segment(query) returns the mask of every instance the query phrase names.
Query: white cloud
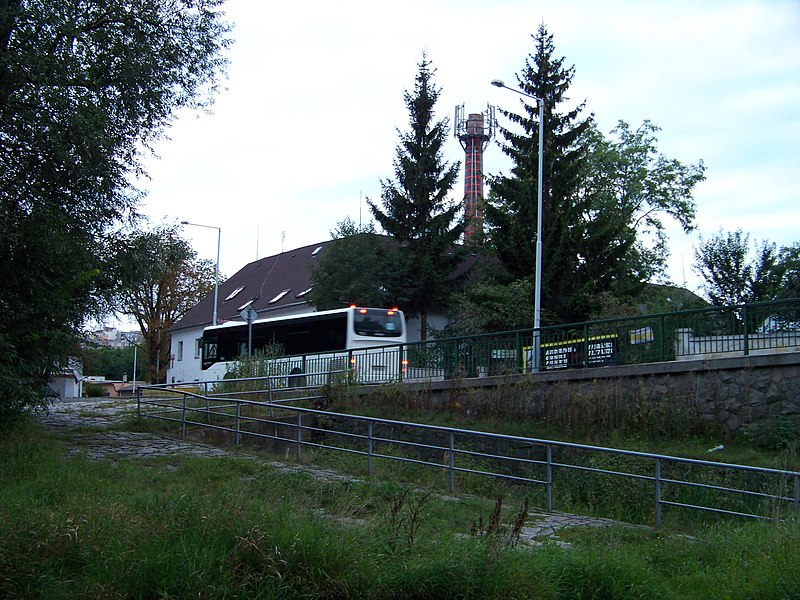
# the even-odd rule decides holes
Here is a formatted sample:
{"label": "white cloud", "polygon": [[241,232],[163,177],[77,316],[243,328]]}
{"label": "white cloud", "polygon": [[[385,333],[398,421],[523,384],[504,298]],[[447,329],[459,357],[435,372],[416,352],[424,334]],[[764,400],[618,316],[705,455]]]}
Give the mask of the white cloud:
{"label": "white cloud", "polygon": [[[417,63],[425,50],[437,69],[436,81],[444,89],[437,107],[438,116],[451,118],[455,104],[463,104],[468,112],[484,110],[487,103],[510,107],[518,101],[512,93],[489,86],[490,79],[502,78],[511,84],[533,47],[531,36],[543,20],[554,37],[556,53],[576,68],[571,95],[576,102],[584,101],[606,132],[621,118],[635,126],[648,117],[661,127],[660,147],[667,155],[688,163],[706,160],[708,180],[697,189],[699,231],[709,235],[720,227],[749,230],[753,236],[790,244],[800,215],[796,182],[800,157],[797,141],[800,130],[800,10],[795,1],[633,2],[568,1],[556,4],[532,3],[528,0],[473,1],[413,1],[392,5],[362,1],[275,3],[231,0],[226,11],[236,24],[227,89],[218,96],[212,115],[183,115],[170,132],[171,139],[158,145],[159,161],[147,161],[151,179],[144,211],[155,218],[182,219],[222,227],[221,271],[229,276],[256,257],[256,245],[261,256],[325,239],[343,217],[368,219],[365,197],[379,198],[380,180],[392,176],[397,130],[408,127],[402,93],[413,86]],[[215,258],[216,240],[212,231],[185,229],[202,257]],[[676,233],[672,239],[676,256],[683,252],[684,270],[689,271],[692,237]],[[489,173],[508,169],[508,162],[494,145],[486,152],[485,167]],[[449,161],[462,160],[462,148],[452,137],[445,156]],[[670,268],[674,279],[681,281],[678,257]]]}

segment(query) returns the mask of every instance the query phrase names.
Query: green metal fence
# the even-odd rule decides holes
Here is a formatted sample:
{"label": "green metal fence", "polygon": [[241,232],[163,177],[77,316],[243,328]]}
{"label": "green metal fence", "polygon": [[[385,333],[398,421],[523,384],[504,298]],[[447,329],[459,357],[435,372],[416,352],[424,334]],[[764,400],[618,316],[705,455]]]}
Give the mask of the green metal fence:
{"label": "green metal fence", "polygon": [[[711,358],[719,358],[769,353],[800,351],[800,299],[796,299],[725,307],[690,310],[554,326],[542,327],[539,342],[539,370],[553,370]],[[407,368],[401,373],[406,380],[476,377],[529,372],[535,368],[536,339],[534,330],[528,329],[462,337],[436,339],[406,345]]]}
{"label": "green metal fence", "polygon": [[743,356],[771,353],[800,351],[800,298],[780,301],[673,312],[544,327],[537,338],[533,329],[510,331],[468,336],[440,338],[415,343],[323,354],[276,358],[276,370],[270,373],[286,375],[286,385],[291,387],[294,378],[308,373],[308,385],[323,385],[329,382],[333,372],[339,379],[346,370],[349,378],[361,383],[383,383],[389,381],[428,381],[525,373],[538,369],[542,371]]}

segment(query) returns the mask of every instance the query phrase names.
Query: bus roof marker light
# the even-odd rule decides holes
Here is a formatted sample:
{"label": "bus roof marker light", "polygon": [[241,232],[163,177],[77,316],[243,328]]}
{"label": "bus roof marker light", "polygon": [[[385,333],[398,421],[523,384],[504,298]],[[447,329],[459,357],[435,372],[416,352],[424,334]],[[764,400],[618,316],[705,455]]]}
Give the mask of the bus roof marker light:
{"label": "bus roof marker light", "polygon": [[363,308],[362,307],[359,311],[360,314],[365,314],[367,313],[367,309]]}

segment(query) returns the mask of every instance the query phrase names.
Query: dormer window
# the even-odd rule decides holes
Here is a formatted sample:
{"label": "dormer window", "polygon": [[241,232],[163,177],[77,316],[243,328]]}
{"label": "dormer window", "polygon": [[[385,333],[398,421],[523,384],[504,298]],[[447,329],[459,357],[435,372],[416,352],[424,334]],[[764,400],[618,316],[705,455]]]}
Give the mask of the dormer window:
{"label": "dormer window", "polygon": [[242,287],[238,287],[226,297],[222,302],[226,302],[232,299],[240,293],[245,287],[246,286],[240,286]]}
{"label": "dormer window", "polygon": [[277,302],[280,300],[285,296],[291,291],[291,288],[287,289],[284,289],[272,299],[268,302],[268,304],[272,304]]}
{"label": "dormer window", "polygon": [[251,299],[241,306],[236,309],[239,311],[241,311],[245,309],[251,305],[254,301],[257,298],[251,298]]}

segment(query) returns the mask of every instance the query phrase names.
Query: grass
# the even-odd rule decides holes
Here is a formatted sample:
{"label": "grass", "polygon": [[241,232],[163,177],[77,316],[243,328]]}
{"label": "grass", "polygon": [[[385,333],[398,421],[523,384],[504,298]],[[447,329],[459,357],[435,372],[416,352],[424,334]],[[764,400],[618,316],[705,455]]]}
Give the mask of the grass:
{"label": "grass", "polygon": [[[669,532],[622,528],[572,530],[560,535],[572,545],[566,549],[550,543],[535,548],[507,545],[502,535],[471,536],[475,521],[490,522],[496,498],[464,497],[450,499],[395,480],[321,481],[303,472],[281,472],[259,461],[228,458],[131,459],[108,462],[65,457],[63,445],[34,422],[19,422],[2,429],[0,442],[0,597],[9,598],[596,598],[800,598],[800,526],[797,522],[697,524],[690,539]],[[507,527],[514,522],[521,497],[508,496],[499,519]]]}

